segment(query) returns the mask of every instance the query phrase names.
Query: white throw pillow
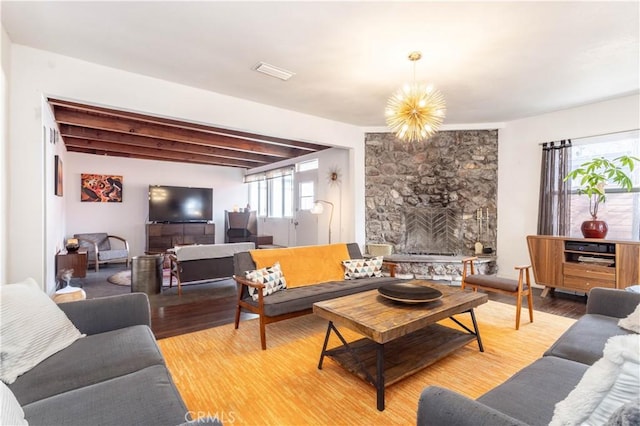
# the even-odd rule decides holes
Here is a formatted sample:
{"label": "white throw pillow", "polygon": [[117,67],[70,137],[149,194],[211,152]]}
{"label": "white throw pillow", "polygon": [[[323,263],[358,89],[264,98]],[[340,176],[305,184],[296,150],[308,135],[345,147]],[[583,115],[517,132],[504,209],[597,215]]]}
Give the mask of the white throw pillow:
{"label": "white throw pillow", "polygon": [[574,390],[562,401],[556,404],[553,418],[549,426],[588,425],[603,425],[619,407],[630,401],[637,399],[640,386],[640,334],[630,334],[611,337],[605,345],[603,357],[592,365],[586,372]]}
{"label": "white throw pillow", "polygon": [[29,424],[25,419],[24,412],[11,390],[0,380],[0,425],[25,426]]}
{"label": "white throw pillow", "polygon": [[2,320],[0,326],[0,380],[8,384],[13,383],[18,376],[28,371],[42,361],[52,355],[65,348],[84,335],[80,333],[63,312],[47,294],[41,290],[33,279],[29,278],[20,283],[0,285],[0,316]]}
{"label": "white throw pillow", "polygon": [[625,318],[622,318],[618,323],[619,326],[625,329],[636,333],[640,333],[640,303],[634,311]]}

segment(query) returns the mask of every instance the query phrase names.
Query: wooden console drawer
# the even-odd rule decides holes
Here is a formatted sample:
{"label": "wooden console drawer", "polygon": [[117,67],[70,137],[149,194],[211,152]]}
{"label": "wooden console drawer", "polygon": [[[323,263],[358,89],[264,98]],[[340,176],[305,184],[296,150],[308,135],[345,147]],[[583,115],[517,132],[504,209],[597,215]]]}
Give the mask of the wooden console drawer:
{"label": "wooden console drawer", "polygon": [[613,285],[615,288],[615,268],[599,265],[571,263],[564,263],[563,269],[563,273],[566,282],[567,277],[572,277],[579,278],[583,280],[590,279],[601,281],[610,281],[614,283]]}
{"label": "wooden console drawer", "polygon": [[563,287],[573,289],[579,291],[583,291],[587,293],[590,289],[595,287],[616,288],[615,281],[607,280],[600,280],[587,277],[583,277],[565,276],[564,279]]}

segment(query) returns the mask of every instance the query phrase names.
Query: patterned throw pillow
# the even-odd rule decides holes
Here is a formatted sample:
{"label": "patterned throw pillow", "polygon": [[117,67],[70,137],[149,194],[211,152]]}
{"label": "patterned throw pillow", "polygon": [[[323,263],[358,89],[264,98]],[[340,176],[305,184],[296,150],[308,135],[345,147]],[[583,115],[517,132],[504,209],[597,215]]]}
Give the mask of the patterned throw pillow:
{"label": "patterned throw pillow", "polygon": [[[245,274],[246,279],[255,282],[264,284],[263,295],[267,296],[277,291],[286,289],[286,281],[283,275],[279,262],[276,262],[273,266],[251,271],[247,271]],[[250,295],[254,301],[258,301],[259,295],[255,288],[249,287],[248,290]]]}
{"label": "patterned throw pillow", "polygon": [[383,260],[383,255],[366,259],[355,259],[343,260],[342,263],[345,268],[344,278],[347,280],[360,278],[375,277],[382,277],[382,271],[381,271]]}

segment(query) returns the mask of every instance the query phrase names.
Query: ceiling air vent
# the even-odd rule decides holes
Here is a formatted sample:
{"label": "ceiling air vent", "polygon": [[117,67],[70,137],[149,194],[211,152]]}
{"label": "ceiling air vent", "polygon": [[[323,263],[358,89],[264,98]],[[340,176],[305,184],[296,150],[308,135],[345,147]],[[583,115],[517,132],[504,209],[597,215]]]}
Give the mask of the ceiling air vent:
{"label": "ceiling air vent", "polygon": [[264,74],[286,81],[290,79],[295,73],[289,71],[269,64],[264,62],[260,62],[254,66],[253,69]]}

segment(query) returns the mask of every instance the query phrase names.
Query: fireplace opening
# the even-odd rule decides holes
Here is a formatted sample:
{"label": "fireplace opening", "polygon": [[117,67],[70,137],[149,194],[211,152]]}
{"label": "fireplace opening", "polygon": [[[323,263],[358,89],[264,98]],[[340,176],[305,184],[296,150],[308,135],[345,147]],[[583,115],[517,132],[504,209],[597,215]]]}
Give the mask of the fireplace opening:
{"label": "fireplace opening", "polygon": [[422,208],[410,208],[404,211],[405,227],[404,252],[408,254],[423,255],[454,256],[463,253],[462,228],[462,214],[458,210],[447,207],[424,207]]}

